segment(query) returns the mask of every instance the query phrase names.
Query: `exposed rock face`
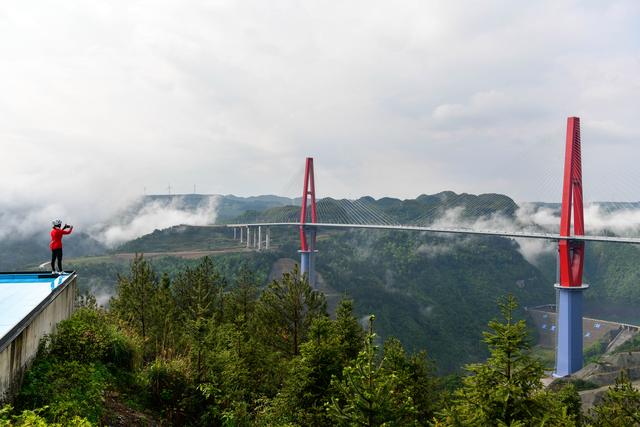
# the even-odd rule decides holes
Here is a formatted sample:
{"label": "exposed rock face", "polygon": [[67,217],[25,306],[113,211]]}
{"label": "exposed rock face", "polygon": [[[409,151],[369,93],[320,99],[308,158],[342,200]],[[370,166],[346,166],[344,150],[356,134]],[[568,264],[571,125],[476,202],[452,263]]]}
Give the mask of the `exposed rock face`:
{"label": "exposed rock face", "polygon": [[583,411],[588,412],[595,405],[601,402],[605,393],[624,369],[635,387],[640,387],[640,352],[625,352],[603,356],[598,363],[591,363],[571,376],[572,379],[578,379],[593,383],[601,387],[594,389],[580,392]]}
{"label": "exposed rock face", "polygon": [[640,380],[640,352],[626,352],[603,356],[598,363],[592,363],[586,366],[581,370],[571,376],[575,379],[580,379],[602,386],[613,384],[623,368],[626,371],[631,381]]}

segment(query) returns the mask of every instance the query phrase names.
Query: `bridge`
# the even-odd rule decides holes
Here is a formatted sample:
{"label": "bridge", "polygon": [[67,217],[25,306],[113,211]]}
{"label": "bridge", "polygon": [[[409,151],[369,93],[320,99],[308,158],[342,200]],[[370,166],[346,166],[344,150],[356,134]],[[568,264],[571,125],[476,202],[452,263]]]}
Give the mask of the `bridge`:
{"label": "bridge", "polygon": [[[226,225],[233,229],[234,237],[246,242],[247,247],[269,248],[271,240],[270,230],[274,227],[295,227],[300,237],[300,272],[313,284],[315,280],[316,235],[319,229],[371,229],[504,237],[528,239],[542,239],[556,241],[558,246],[558,282],[554,285],[558,293],[556,370],[555,375],[561,377],[572,374],[583,367],[583,335],[582,306],[583,292],[590,287],[582,282],[586,242],[603,242],[633,244],[640,244],[640,238],[615,236],[585,235],[582,179],[582,168],[580,122],[579,117],[568,117],[565,146],[562,200],[560,211],[559,233],[551,233],[540,230],[497,230],[445,225],[441,226],[434,220],[435,212],[429,209],[421,215],[405,224],[398,223],[383,212],[362,200],[336,202],[331,199],[316,200],[314,165],[312,158],[306,158],[301,205],[299,210],[284,210],[276,221],[251,221]],[[470,210],[482,213],[489,212],[485,206],[475,206]],[[508,203],[503,201],[495,206],[496,210],[509,209]]]}

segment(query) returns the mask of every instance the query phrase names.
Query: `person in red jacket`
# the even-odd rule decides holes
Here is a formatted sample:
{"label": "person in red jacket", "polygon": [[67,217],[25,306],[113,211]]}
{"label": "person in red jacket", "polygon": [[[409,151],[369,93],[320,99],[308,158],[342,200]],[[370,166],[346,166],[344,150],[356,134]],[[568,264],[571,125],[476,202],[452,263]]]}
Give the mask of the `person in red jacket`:
{"label": "person in red jacket", "polygon": [[51,233],[51,237],[50,248],[52,252],[51,266],[52,268],[52,274],[56,274],[55,267],[55,263],[57,259],[58,269],[59,273],[63,273],[62,266],[62,258],[63,254],[62,249],[62,239],[63,235],[67,235],[71,233],[73,229],[73,226],[65,224],[62,228],[62,221],[58,219],[52,222],[53,226]]}

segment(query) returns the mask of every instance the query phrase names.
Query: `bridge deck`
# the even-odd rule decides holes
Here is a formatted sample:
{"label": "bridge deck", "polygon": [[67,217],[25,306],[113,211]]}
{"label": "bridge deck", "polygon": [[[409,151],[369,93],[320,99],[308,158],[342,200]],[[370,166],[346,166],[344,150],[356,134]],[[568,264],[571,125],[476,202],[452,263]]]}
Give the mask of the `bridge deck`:
{"label": "bridge deck", "polygon": [[[496,236],[514,238],[546,239],[547,240],[568,240],[608,242],[634,244],[640,244],[640,238],[632,237],[602,236],[564,236],[554,233],[525,232],[513,231],[479,230],[460,228],[445,228],[403,225],[350,224],[325,223],[306,223],[305,227],[328,228],[370,229],[385,230],[398,230],[439,233],[478,235]],[[258,223],[226,224],[227,228],[268,226],[269,227],[282,227],[301,226],[300,222],[274,222],[272,223]]]}

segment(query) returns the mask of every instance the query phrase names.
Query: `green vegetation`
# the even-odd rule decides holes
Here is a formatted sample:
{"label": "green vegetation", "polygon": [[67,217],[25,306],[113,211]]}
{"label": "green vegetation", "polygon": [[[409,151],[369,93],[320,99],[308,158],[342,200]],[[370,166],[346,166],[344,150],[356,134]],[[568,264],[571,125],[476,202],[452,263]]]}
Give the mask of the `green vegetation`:
{"label": "green vegetation", "polygon": [[514,297],[510,296],[499,304],[505,322],[491,321],[489,325],[491,332],[484,332],[484,341],[489,348],[490,356],[486,363],[468,365],[467,369],[471,375],[464,378],[462,387],[456,391],[444,411],[444,425],[510,426],[515,425],[531,426],[546,425],[575,425],[580,415],[579,409],[565,403],[570,400],[579,401],[576,390],[569,391],[562,399],[555,393],[544,390],[542,386],[543,366],[531,356],[527,339],[526,326],[524,320],[515,320],[514,316],[517,305]]}
{"label": "green vegetation", "polygon": [[100,310],[85,307],[79,309],[72,318],[59,324],[56,334],[43,341],[38,355],[31,368],[26,374],[22,388],[16,399],[17,409],[22,410],[38,409],[37,414],[52,422],[64,424],[73,423],[80,419],[93,423],[108,419],[109,415],[105,409],[104,398],[111,384],[115,384],[117,380],[133,370],[138,364],[138,351],[137,336],[124,333],[108,314]]}
{"label": "green vegetation", "polygon": [[640,351],[640,334],[637,334],[626,342],[619,346],[613,353],[632,352]]}
{"label": "green vegetation", "polygon": [[593,427],[599,427],[636,426],[640,424],[640,390],[633,387],[626,374],[623,370],[620,375],[616,380],[615,385],[608,390],[603,399],[602,404],[595,407],[593,411],[593,417],[591,421]]}
{"label": "green vegetation", "polygon": [[555,367],[555,349],[549,348],[545,348],[538,345],[531,348],[531,353],[532,357],[536,358],[543,366],[545,370],[552,371]]}
{"label": "green vegetation", "polygon": [[[430,347],[430,355],[437,363],[439,373],[457,372],[463,364],[481,360],[488,355],[478,338],[489,320],[498,314],[494,296],[512,293],[527,307],[553,300],[553,290],[540,271],[523,259],[513,241],[497,238],[466,238],[386,232],[333,231],[319,235],[317,269],[325,283],[338,293],[353,299],[355,316],[361,320],[371,313],[377,313],[376,331],[382,340],[395,336],[411,352]],[[257,287],[264,289],[273,265],[278,259],[291,257],[296,251],[295,235],[289,231],[273,230],[273,236],[279,248],[266,252],[225,253],[212,256],[218,270],[231,284],[244,263],[254,273]],[[104,295],[114,295],[113,283],[128,270],[128,259],[118,254],[109,258],[101,257],[72,260],[67,265],[79,271],[79,284],[82,290],[94,293],[103,305],[109,300]],[[200,261],[169,256],[154,257],[148,259],[159,276],[165,274],[174,281],[182,270],[195,268]],[[138,249],[153,251],[156,243],[167,246],[180,244],[182,234],[167,230],[156,236]],[[211,235],[210,229],[196,227],[187,233]]]}
{"label": "green vegetation", "polygon": [[[595,241],[587,246],[585,265],[585,276],[589,283],[598,285],[592,286],[587,295],[590,299],[597,300],[602,306],[602,300],[606,300],[609,305],[635,306],[640,302],[640,287],[636,286],[640,278],[640,272],[637,267],[640,262],[640,250],[634,245],[596,243]],[[628,323],[640,322],[640,316],[634,306],[625,317],[619,319]],[[615,311],[622,311],[618,307]]]}
{"label": "green vegetation", "polygon": [[[553,289],[538,270],[524,260],[513,241],[499,238],[466,238],[391,232],[360,232],[355,231],[332,236],[318,242],[319,254],[316,267],[325,280],[339,292],[354,298],[356,312],[361,315],[376,312],[377,330],[383,338],[395,336],[412,352],[428,347],[441,373],[457,371],[461,365],[484,359],[488,353],[478,338],[489,320],[500,314],[495,305],[496,296],[510,293],[516,296],[523,305],[530,306],[541,304],[553,299]],[[522,318],[526,315],[520,309],[517,314]]]}
{"label": "green vegetation", "polygon": [[60,323],[56,333],[44,340],[13,406],[0,409],[0,426],[94,425],[321,426],[403,426],[407,425],[508,426],[632,425],[640,405],[640,394],[622,377],[595,412],[592,420],[582,419],[577,388],[572,384],[557,384],[551,389],[542,389],[543,366],[530,353],[525,322],[516,318],[517,304],[512,295],[499,304],[502,320],[491,320],[483,338],[490,354],[486,362],[467,365],[463,378],[437,377],[437,367],[424,352],[408,353],[397,338],[389,337],[382,342],[374,332],[374,315],[370,315],[366,331],[358,324],[351,299],[341,300],[333,319],[327,315],[324,296],[313,288],[293,270],[261,291],[253,271],[243,266],[234,276],[226,276],[214,260],[206,258],[175,273],[158,275],[151,264],[141,256],[134,257],[127,274],[120,275],[110,311],[97,308],[91,298],[83,298],[84,303],[71,318]]}
{"label": "green vegetation", "polygon": [[125,243],[117,248],[115,252],[122,253],[148,252],[150,247],[156,252],[199,251],[218,250],[237,247],[237,243],[233,239],[229,229],[221,228],[190,226],[179,225],[163,230],[156,230],[149,234]]}
{"label": "green vegetation", "polygon": [[591,363],[596,362],[606,351],[608,344],[610,340],[606,339],[600,339],[595,342],[590,346],[584,350],[583,354],[584,358],[584,365]]}
{"label": "green vegetation", "polygon": [[[508,239],[487,237],[468,238],[440,235],[422,235],[410,232],[354,231],[332,231],[319,233],[317,269],[325,284],[338,294],[353,298],[355,316],[361,320],[374,311],[377,316],[376,331],[381,338],[396,337],[410,352],[430,347],[430,355],[436,362],[440,373],[458,372],[462,365],[484,359],[489,354],[478,339],[488,321],[498,314],[494,301],[497,295],[514,294],[525,307],[554,301],[555,258],[544,256],[536,267],[523,258],[516,243]],[[179,226],[153,233],[124,245],[117,251],[161,254],[149,259],[158,275],[166,273],[172,281],[181,270],[194,267],[199,261],[171,256],[176,251],[203,251],[230,248],[237,253],[211,253],[222,275],[233,280],[240,264],[246,262],[255,275],[258,288],[263,289],[275,261],[281,258],[297,258],[297,235],[289,229],[272,229],[274,247],[269,253],[244,252],[240,244],[231,240],[232,230]],[[399,222],[409,222],[428,214],[427,222],[453,207],[460,208],[462,216],[471,219],[478,215],[499,213],[507,217],[512,216],[517,206],[506,196],[490,194],[476,196],[445,192],[433,195],[423,195],[413,200],[361,198],[359,203],[369,205]],[[634,271],[640,252],[631,246],[593,244],[587,247],[586,281],[593,285],[585,297],[598,302],[598,309],[613,302],[624,304],[637,282]],[[80,287],[97,295],[103,305],[113,293],[117,275],[126,273],[128,259],[120,252],[107,257],[71,260],[67,265],[80,273]],[[277,220],[295,212],[297,208],[285,205],[287,200],[261,200],[272,204],[264,210],[246,211],[236,221]],[[328,199],[323,201],[323,212],[340,209],[338,202]],[[632,317],[637,310],[633,307],[627,314]],[[608,274],[610,267],[616,270],[614,275]],[[482,205],[484,211],[470,208]],[[632,321],[628,316],[618,319]]]}

